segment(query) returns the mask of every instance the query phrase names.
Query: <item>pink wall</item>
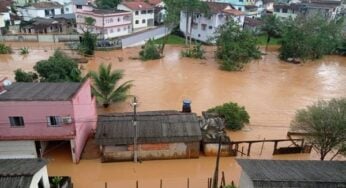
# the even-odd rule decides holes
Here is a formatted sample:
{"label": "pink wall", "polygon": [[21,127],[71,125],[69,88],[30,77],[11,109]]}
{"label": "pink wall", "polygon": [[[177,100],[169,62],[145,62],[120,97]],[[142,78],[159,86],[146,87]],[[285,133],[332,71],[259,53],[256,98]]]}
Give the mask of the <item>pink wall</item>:
{"label": "pink wall", "polygon": [[[0,140],[23,139],[29,139],[42,138],[42,140],[46,139],[53,138],[58,139],[59,137],[63,138],[68,137],[73,137],[75,133],[74,132],[74,124],[64,124],[60,127],[49,127],[47,121],[47,116],[71,116],[74,120],[74,112],[72,106],[72,102],[68,101],[51,101],[53,102],[45,101],[0,101]],[[24,120],[24,127],[11,127],[10,125],[9,116],[23,116]]]}
{"label": "pink wall", "polygon": [[90,80],[87,80],[80,89],[77,95],[72,98],[76,129],[75,146],[76,144],[75,153],[77,161],[78,162],[82,151],[84,147],[88,137],[93,129],[96,129],[97,117],[96,106],[96,102],[94,97],[93,99],[91,95]]}

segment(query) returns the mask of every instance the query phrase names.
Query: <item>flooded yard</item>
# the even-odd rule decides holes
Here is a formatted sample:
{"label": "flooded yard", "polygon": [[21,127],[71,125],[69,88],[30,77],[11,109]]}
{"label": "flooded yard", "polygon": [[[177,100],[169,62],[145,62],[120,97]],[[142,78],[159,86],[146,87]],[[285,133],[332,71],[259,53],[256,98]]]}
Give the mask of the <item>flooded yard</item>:
{"label": "flooded yard", "polygon": [[[133,48],[129,49],[96,53],[95,57],[91,58],[88,64],[82,65],[85,71],[96,70],[101,63],[112,63],[114,69],[123,69],[125,73],[124,81],[133,79],[135,84],[130,93],[136,95],[139,101],[138,111],[155,110],[180,110],[182,106],[182,100],[187,98],[192,100],[192,110],[198,114],[207,109],[230,101],[236,102],[244,106],[250,115],[250,125],[241,131],[229,133],[232,140],[245,140],[285,138],[291,120],[296,110],[311,104],[319,99],[329,99],[335,97],[346,96],[346,58],[339,56],[328,56],[320,60],[299,65],[288,64],[278,60],[275,49],[268,52],[262,59],[248,64],[242,72],[227,72],[219,70],[217,64],[213,58],[213,48],[209,47],[206,50],[207,59],[197,60],[180,57],[181,47],[173,46],[168,46],[165,51],[165,57],[160,60],[142,62],[131,58],[138,56],[139,48]],[[207,187],[207,177],[212,177],[215,166],[215,157],[202,157],[190,160],[176,160],[146,161],[136,164],[131,162],[111,163],[100,163],[100,160],[83,160],[77,165],[73,164],[67,147],[60,147],[48,155],[50,163],[48,167],[49,175],[70,175],[77,188],[92,187],[105,187],[105,181],[109,187],[134,187],[137,179],[140,188],[159,187],[161,178],[163,182],[163,187],[186,187],[188,177],[190,180],[190,187]],[[17,53],[9,55],[0,55],[0,77],[7,76],[12,79],[14,78],[13,70],[20,68],[27,70],[32,70],[32,66],[38,61],[49,57],[57,47],[64,47],[50,44],[40,46],[32,42],[28,56],[22,56]],[[272,156],[273,144],[263,144],[263,153],[261,150],[262,144],[254,144],[250,158],[301,159],[318,159],[315,153],[310,154]],[[232,157],[221,158],[221,171],[225,172],[227,183],[234,179],[237,183],[241,170]],[[123,103],[111,105],[108,109],[98,108],[99,113],[132,111],[128,101]],[[19,48],[24,44],[11,43],[13,48]]]}

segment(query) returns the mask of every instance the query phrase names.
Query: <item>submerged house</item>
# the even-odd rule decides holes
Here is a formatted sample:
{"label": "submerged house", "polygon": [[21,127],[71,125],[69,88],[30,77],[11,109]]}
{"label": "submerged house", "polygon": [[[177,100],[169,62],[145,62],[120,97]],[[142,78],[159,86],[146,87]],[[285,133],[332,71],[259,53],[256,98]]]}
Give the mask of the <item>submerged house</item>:
{"label": "submerged house", "polygon": [[50,186],[48,177],[47,166],[47,161],[40,159],[0,159],[0,187],[7,188],[49,188]]}
{"label": "submerged house", "polygon": [[239,187],[244,188],[276,188],[280,187],[291,188],[342,188],[346,187],[346,161],[311,161],[289,160],[260,160],[240,159],[236,160],[243,170],[240,178]]}
{"label": "submerged house", "polygon": [[15,158],[34,158],[44,156],[46,149],[51,145],[57,143],[65,143],[70,145],[72,161],[78,163],[86,141],[92,130],[96,128],[96,107],[95,98],[91,96],[90,80],[87,80],[83,83],[74,83],[70,82],[62,83],[24,83],[18,82],[8,86],[0,86],[0,120],[2,124],[0,127],[0,159]]}
{"label": "submerged house", "polygon": [[[128,161],[134,159],[135,153],[136,151],[139,160],[168,159],[191,158],[198,158],[200,150],[201,132],[197,115],[193,113],[183,113],[176,111],[153,111],[149,112],[138,112],[136,118],[136,128],[134,125],[134,113],[120,113],[108,115],[99,115],[96,132],[96,143],[100,145],[102,156],[102,162],[121,161]],[[133,144],[136,138],[137,145]]]}

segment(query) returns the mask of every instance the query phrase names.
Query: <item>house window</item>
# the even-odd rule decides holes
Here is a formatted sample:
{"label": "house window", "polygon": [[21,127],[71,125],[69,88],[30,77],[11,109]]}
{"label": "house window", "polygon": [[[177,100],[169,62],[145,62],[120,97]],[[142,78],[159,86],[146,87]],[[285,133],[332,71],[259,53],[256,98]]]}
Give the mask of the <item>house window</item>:
{"label": "house window", "polygon": [[153,12],[153,10],[148,10],[148,14],[152,14]]}
{"label": "house window", "polygon": [[285,8],[283,9],[282,10],[283,13],[287,13],[289,11]]}
{"label": "house window", "polygon": [[139,20],[137,20],[136,19],[135,24],[139,24]]}
{"label": "house window", "polygon": [[50,12],[49,10],[45,10],[45,16],[49,16]]}
{"label": "house window", "polygon": [[139,11],[135,11],[135,15],[138,15],[139,13]]}
{"label": "house window", "polygon": [[241,7],[238,7],[238,10],[241,11]]}
{"label": "house window", "polygon": [[147,21],[144,19],[143,18],[142,23],[145,23]]}
{"label": "house window", "polygon": [[141,13],[142,14],[146,14],[146,10],[142,10]]}
{"label": "house window", "polygon": [[68,12],[69,12],[69,8],[65,8],[65,11]]}
{"label": "house window", "polygon": [[192,23],[192,28],[194,29],[198,29],[198,24],[196,23]]}
{"label": "house window", "polygon": [[212,29],[214,28],[211,26],[209,26],[210,31]]}
{"label": "house window", "polygon": [[78,9],[82,9],[82,5],[76,5],[77,10]]}
{"label": "house window", "polygon": [[64,14],[64,8],[61,8],[61,14]]}
{"label": "house window", "polygon": [[118,18],[117,21],[120,22],[120,18]]}
{"label": "house window", "polygon": [[243,0],[239,0],[239,2],[243,2]]}
{"label": "house window", "polygon": [[201,24],[201,27],[203,31],[205,31],[207,26],[206,24]]}
{"label": "house window", "polygon": [[61,122],[61,117],[59,116],[48,116],[47,118],[47,122],[49,127],[57,127],[61,126],[62,120]]}
{"label": "house window", "polygon": [[11,126],[12,127],[23,127],[24,125],[24,120],[22,116],[13,116],[9,117],[9,118]]}

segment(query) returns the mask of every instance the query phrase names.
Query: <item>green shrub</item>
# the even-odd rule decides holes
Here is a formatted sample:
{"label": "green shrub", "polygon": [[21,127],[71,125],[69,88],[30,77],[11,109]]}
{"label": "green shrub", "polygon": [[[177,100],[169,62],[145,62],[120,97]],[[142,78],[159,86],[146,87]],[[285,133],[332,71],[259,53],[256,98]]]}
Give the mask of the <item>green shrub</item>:
{"label": "green shrub", "polygon": [[12,53],[12,48],[9,46],[4,45],[6,44],[0,43],[0,54],[8,54]]}
{"label": "green shrub", "polygon": [[16,82],[33,82],[37,80],[38,80],[38,75],[36,73],[32,72],[26,72],[21,69],[18,69],[14,71],[15,73],[15,78]]}
{"label": "green shrub", "polygon": [[20,49],[20,54],[22,55],[29,54],[29,49],[27,47],[23,47],[21,48]]}
{"label": "green shrub", "polygon": [[236,103],[229,102],[229,103],[222,104],[224,105],[213,107],[215,108],[208,109],[208,113],[209,112],[217,113],[221,118],[224,118],[226,125],[227,128],[233,130],[239,130],[244,127],[245,123],[249,123],[249,115],[245,109],[245,107],[238,106],[238,104]]}
{"label": "green shrub", "polygon": [[150,39],[143,47],[142,45],[142,49],[139,53],[141,60],[145,61],[148,60],[152,60],[159,59],[161,58],[159,46],[155,44],[153,40]]}
{"label": "green shrub", "polygon": [[204,55],[205,51],[203,49],[201,44],[199,43],[198,43],[191,48],[193,49],[188,49],[181,52],[181,56],[184,57],[195,58],[199,59],[203,59],[205,58]]}

